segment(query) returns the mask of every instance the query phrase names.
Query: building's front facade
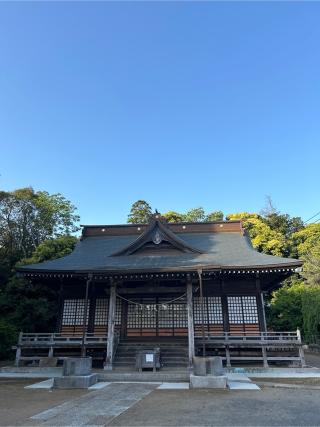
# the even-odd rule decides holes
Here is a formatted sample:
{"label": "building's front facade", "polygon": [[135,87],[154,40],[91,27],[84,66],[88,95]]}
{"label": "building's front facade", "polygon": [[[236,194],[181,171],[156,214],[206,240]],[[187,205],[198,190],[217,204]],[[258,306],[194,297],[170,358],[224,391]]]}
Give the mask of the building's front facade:
{"label": "building's front facade", "polygon": [[[81,239],[72,254],[59,259],[21,268],[19,272],[32,280],[45,282],[60,289],[60,310],[54,344],[51,342],[51,353],[61,350],[64,342],[74,349],[78,345],[83,355],[86,350],[105,349],[105,366],[111,369],[117,359],[116,345],[120,342],[158,343],[164,347],[169,343],[185,343],[188,350],[187,362],[191,367],[194,354],[226,351],[226,362],[230,365],[230,349],[237,349],[238,359],[250,357],[239,353],[239,347],[250,353],[250,346],[234,345],[238,338],[250,339],[267,337],[263,298],[263,293],[279,285],[281,281],[302,265],[299,260],[276,257],[259,253],[253,249],[250,240],[243,229],[241,221],[225,221],[205,223],[189,223],[169,224],[158,214],[154,214],[148,225],[142,224],[111,226],[84,226]],[[265,350],[263,346],[263,362],[267,364]]]}

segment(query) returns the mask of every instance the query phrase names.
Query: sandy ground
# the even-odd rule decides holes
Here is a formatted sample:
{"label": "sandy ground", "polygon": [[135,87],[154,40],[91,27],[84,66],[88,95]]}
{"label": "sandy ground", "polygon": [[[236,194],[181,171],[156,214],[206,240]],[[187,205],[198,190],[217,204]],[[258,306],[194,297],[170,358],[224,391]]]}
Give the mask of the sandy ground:
{"label": "sandy ground", "polygon": [[25,386],[42,380],[39,379],[27,380],[12,379],[6,380],[2,379],[0,382],[0,426],[9,426],[24,425],[27,419],[31,416],[42,411],[62,403],[70,399],[71,397],[75,398],[89,392],[81,390],[59,390],[47,391],[49,390],[24,389]]}
{"label": "sandy ground", "polygon": [[[215,425],[252,426],[286,426],[307,425],[320,426],[320,390],[304,389],[276,389],[264,386],[261,391],[232,391],[196,390],[155,390],[116,417],[100,419],[99,425],[130,426],[200,426]],[[40,381],[40,379],[1,379],[0,384],[0,426],[40,425],[38,421],[33,423],[30,417],[52,408],[63,403],[80,398],[89,405],[92,401],[93,393],[86,390],[62,390],[24,389],[25,386]],[[306,354],[306,359],[309,366],[320,367],[320,354]],[[310,379],[305,381],[299,379],[296,383],[319,385],[319,380]],[[100,396],[101,405],[105,406],[103,396]],[[68,425],[60,419],[59,425]],[[293,383],[288,378],[287,383]]]}
{"label": "sandy ground", "polygon": [[312,366],[315,367],[320,368],[320,353],[307,353],[306,351],[305,355],[305,359],[308,366]]}
{"label": "sandy ground", "polygon": [[201,390],[175,391],[169,390],[163,391],[157,390],[112,421],[109,425],[116,426],[261,426],[320,426],[320,411],[319,407],[320,397],[320,391],[310,390],[290,390],[265,388],[261,391],[209,391]]}

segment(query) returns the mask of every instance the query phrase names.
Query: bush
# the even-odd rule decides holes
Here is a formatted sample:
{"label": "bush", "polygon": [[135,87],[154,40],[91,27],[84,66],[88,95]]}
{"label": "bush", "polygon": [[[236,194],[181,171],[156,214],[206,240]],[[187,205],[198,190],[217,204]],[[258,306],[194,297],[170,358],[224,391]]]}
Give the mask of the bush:
{"label": "bush", "polygon": [[11,358],[12,354],[11,349],[12,345],[16,344],[17,343],[18,333],[16,329],[13,325],[2,319],[0,321],[0,359],[6,359]]}

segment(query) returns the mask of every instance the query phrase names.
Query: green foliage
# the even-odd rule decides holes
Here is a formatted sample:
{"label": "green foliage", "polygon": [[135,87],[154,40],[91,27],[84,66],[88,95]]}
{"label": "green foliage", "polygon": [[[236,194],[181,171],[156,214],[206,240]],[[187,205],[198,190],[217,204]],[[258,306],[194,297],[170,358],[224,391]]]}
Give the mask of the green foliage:
{"label": "green foliage", "polygon": [[137,224],[141,224],[148,223],[149,221],[150,216],[152,215],[152,211],[151,207],[146,201],[142,200],[139,200],[132,204],[132,205],[128,218],[127,222],[130,223]]}
{"label": "green foliage", "polygon": [[183,222],[184,220],[184,215],[174,211],[168,211],[162,215],[166,220],[169,223],[176,223]]}
{"label": "green foliage", "polygon": [[313,337],[319,336],[320,332],[320,287],[316,286],[306,286],[303,294],[302,295],[302,304],[303,326],[304,338],[308,341],[313,341]]}
{"label": "green foliage", "polygon": [[0,192],[0,334],[0,357],[5,357],[8,350],[16,339],[16,331],[23,330],[27,332],[41,331],[46,332],[54,329],[56,320],[57,306],[57,292],[41,283],[31,283],[25,279],[16,276],[14,266],[45,261],[69,254],[73,249],[77,239],[71,234],[78,230],[79,217],[75,214],[76,208],[60,194],[50,194],[43,191],[36,192],[31,188],[24,188],[11,192]]}
{"label": "green foliage", "polygon": [[25,279],[16,276],[12,276],[6,285],[1,289],[0,296],[0,311],[1,315],[0,319],[4,320],[17,329],[27,332],[43,332],[54,329],[57,310],[57,296],[55,291],[41,283],[31,283]]}
{"label": "green foliage", "polygon": [[45,240],[63,235],[68,235],[78,230],[77,223],[80,219],[75,213],[76,208],[66,199],[60,194],[55,194],[51,195],[43,191],[36,192],[31,188],[24,188],[9,192],[0,192],[0,245],[2,256],[10,259],[10,263],[14,263],[22,257],[29,257],[39,244]]}
{"label": "green foliage", "polygon": [[187,222],[203,222],[205,219],[205,212],[203,208],[201,207],[197,207],[199,208],[193,208],[188,211],[184,214],[184,221]]}
{"label": "green foliage", "polygon": [[219,221],[223,220],[224,216],[223,212],[220,210],[216,211],[213,211],[207,214],[205,220],[206,221]]}
{"label": "green foliage", "polygon": [[305,290],[305,285],[299,277],[295,276],[293,278],[289,278],[281,288],[273,292],[268,311],[268,326],[274,330],[283,331],[289,331],[296,330],[296,327],[303,328],[302,301],[302,297]]}
{"label": "green foliage", "polygon": [[55,259],[69,255],[73,250],[76,244],[78,239],[73,236],[62,236],[55,239],[47,240],[39,244],[39,246],[35,250],[30,258],[26,258],[17,263],[17,266],[32,264]]}
{"label": "green foliage", "polygon": [[11,348],[15,343],[16,345],[18,334],[16,329],[14,326],[3,319],[0,319],[0,359],[3,359],[8,358],[12,355],[10,353]]}
{"label": "green foliage", "polygon": [[319,245],[320,241],[320,223],[312,223],[314,224],[309,224],[304,227],[300,229],[292,235],[292,239],[297,251],[298,256],[302,257],[309,253],[313,250],[315,246]]}

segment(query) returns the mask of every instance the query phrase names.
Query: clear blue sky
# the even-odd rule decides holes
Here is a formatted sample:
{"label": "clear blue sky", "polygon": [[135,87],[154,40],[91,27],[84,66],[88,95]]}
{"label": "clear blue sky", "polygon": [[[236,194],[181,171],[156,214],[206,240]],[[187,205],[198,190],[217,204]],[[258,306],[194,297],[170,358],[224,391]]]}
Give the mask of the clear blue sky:
{"label": "clear blue sky", "polygon": [[320,210],[319,183],[320,129],[320,3],[262,3],[258,2],[234,3],[154,3],[59,3],[0,3],[0,188],[7,190],[29,186],[52,193],[61,192],[78,207],[82,223],[124,223],[132,202],[142,197],[160,211],[174,210],[182,211],[202,205],[207,211],[220,209],[227,213],[238,211],[258,211],[263,207],[266,195],[270,195],[279,210],[306,218]]}

